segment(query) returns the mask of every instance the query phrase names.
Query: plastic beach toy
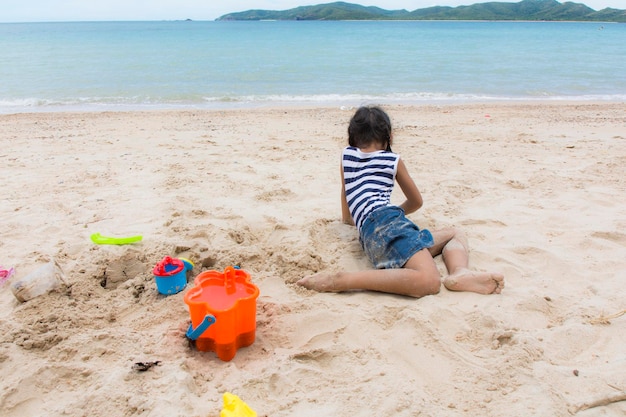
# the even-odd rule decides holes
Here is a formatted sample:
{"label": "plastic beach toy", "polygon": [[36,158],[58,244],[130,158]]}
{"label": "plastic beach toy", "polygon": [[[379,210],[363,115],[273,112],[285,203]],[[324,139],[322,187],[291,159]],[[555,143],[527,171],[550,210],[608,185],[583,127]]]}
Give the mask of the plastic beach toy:
{"label": "plastic beach toy", "polygon": [[230,266],[225,268],[223,273],[216,271],[207,271],[200,274],[194,279],[195,286],[185,294],[184,301],[188,305],[191,318],[191,324],[187,333],[188,338],[195,341],[196,348],[201,351],[214,351],[221,360],[226,361],[233,359],[238,349],[252,344],[255,340],[256,322],[256,300],[260,294],[258,288],[250,282],[250,275],[244,270]]}
{"label": "plastic beach toy", "polygon": [[255,417],[257,416],[256,412],[252,410],[249,406],[236,395],[228,392],[223,394],[223,399],[224,405],[222,410],[220,413],[220,417]]}
{"label": "plastic beach toy", "polygon": [[105,244],[110,245],[122,245],[134,243],[143,240],[141,235],[126,237],[109,237],[103,236],[99,233],[95,233],[90,236],[93,243],[101,245]]}
{"label": "plastic beach toy", "polygon": [[2,266],[0,266],[0,285],[9,280],[13,274],[15,270],[13,267],[6,269]]}
{"label": "plastic beach toy", "polygon": [[153,269],[153,273],[159,293],[166,295],[174,294],[183,290],[187,283],[187,270],[193,269],[193,264],[189,261],[166,256],[161,261],[157,263]]}
{"label": "plastic beach toy", "polygon": [[189,271],[193,270],[194,266],[193,262],[190,260],[186,258],[177,258],[183,261],[187,271]]}

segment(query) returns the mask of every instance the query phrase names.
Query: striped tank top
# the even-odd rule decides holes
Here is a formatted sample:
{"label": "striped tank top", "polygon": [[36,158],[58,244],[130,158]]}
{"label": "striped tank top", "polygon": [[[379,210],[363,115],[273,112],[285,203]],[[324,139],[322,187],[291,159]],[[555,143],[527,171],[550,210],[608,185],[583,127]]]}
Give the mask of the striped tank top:
{"label": "striped tank top", "polygon": [[386,151],[379,151],[368,153],[361,152],[357,147],[346,147],[342,153],[342,165],[347,203],[356,227],[360,230],[364,221],[369,214],[378,208],[389,205],[397,171],[399,155]]}

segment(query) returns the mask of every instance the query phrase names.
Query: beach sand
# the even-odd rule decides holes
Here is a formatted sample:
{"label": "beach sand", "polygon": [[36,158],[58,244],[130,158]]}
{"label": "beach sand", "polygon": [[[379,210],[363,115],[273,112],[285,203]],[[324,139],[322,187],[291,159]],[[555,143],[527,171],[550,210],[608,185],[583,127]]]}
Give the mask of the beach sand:
{"label": "beach sand", "polygon": [[[219,416],[224,392],[236,394],[261,416],[623,416],[626,411],[626,314],[626,215],[626,105],[622,103],[541,103],[386,106],[395,128],[394,151],[401,154],[424,197],[424,208],[409,216],[422,228],[461,227],[469,236],[471,268],[503,272],[507,285],[500,296],[446,291],[420,299],[369,292],[335,294],[315,293],[294,284],[299,278],[319,271],[364,269],[371,266],[360,248],[355,229],[340,222],[339,157],[354,108],[296,108],[122,112],[52,113],[0,115],[0,266],[17,268],[13,279],[0,288],[0,404],[1,416]],[[158,294],[151,268],[166,255],[188,258],[196,264],[190,279],[202,271],[240,264],[258,287],[256,341],[227,362],[192,347],[185,336],[190,320],[183,292],[168,296]],[[53,258],[64,271],[67,286],[20,304],[10,286]],[[142,242],[124,246],[94,245],[89,236],[97,232],[107,236],[143,235]],[[135,363],[160,362],[143,373],[135,369]]]}

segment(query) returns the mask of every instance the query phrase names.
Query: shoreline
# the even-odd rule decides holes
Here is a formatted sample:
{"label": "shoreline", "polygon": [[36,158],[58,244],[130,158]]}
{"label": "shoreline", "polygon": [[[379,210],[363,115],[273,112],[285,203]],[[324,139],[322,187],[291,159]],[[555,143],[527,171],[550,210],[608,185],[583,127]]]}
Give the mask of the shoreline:
{"label": "shoreline", "polygon": [[0,107],[0,116],[16,114],[72,113],[131,112],[174,111],[218,111],[241,110],[266,110],[288,108],[304,109],[309,108],[355,108],[362,105],[398,106],[406,107],[444,106],[501,105],[551,105],[590,104],[594,105],[626,103],[626,95],[612,98],[601,99],[596,97],[590,98],[549,97],[541,98],[484,98],[426,99],[419,101],[412,100],[366,99],[353,99],[322,101],[308,101],[304,100],[284,101],[262,101],[251,102],[229,101],[198,104],[156,104],[152,105],[140,104],[136,105],[100,104],[76,105],[24,106],[8,106]]}

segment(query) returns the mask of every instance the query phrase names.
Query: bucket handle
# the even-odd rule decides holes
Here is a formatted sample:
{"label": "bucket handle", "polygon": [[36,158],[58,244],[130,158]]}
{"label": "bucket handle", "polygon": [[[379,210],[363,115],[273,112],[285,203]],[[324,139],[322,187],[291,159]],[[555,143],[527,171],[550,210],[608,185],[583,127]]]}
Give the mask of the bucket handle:
{"label": "bucket handle", "polygon": [[232,266],[227,266],[224,271],[225,280],[224,283],[226,291],[227,294],[231,294],[235,293],[236,289],[236,272],[234,267]]}
{"label": "bucket handle", "polygon": [[192,324],[190,324],[186,334],[187,337],[192,340],[197,340],[201,335],[208,327],[216,322],[215,316],[207,314],[201,323],[194,330]]}

